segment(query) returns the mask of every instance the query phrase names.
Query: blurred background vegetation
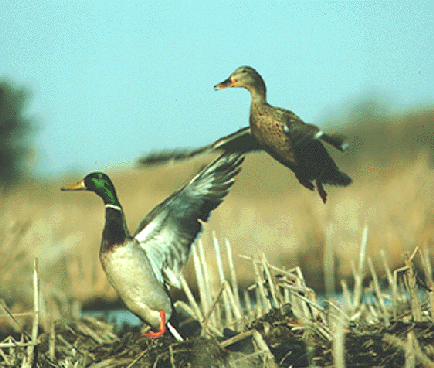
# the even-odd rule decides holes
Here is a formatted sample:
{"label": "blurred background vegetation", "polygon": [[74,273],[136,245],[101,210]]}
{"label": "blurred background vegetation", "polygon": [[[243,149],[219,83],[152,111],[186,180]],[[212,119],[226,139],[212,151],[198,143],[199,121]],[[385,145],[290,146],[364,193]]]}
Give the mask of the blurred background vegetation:
{"label": "blurred background vegetation", "polygon": [[34,151],[32,148],[32,139],[35,135],[37,124],[36,117],[29,115],[27,111],[32,97],[32,94],[27,87],[18,86],[9,80],[4,79],[0,81],[0,186],[9,188],[28,175],[31,169],[30,165],[34,155]]}

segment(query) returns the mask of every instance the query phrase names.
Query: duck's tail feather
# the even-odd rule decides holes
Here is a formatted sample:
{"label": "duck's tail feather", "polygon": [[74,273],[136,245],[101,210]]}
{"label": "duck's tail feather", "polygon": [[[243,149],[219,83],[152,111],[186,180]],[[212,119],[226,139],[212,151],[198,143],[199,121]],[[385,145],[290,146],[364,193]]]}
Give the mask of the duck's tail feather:
{"label": "duck's tail feather", "polygon": [[345,143],[345,141],[346,137],[342,135],[336,134],[325,134],[325,133],[320,136],[320,139],[336,148],[337,149],[341,151],[345,151],[348,147],[348,143]]}

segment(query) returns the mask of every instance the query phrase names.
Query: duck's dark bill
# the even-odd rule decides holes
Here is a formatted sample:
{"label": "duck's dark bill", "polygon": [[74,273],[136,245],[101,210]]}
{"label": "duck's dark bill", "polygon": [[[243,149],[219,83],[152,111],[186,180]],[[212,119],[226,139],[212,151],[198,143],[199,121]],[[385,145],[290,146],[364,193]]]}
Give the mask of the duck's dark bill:
{"label": "duck's dark bill", "polygon": [[71,184],[61,188],[62,191],[66,191],[81,190],[86,190],[86,187],[84,183],[84,180],[81,180],[80,182],[73,184]]}
{"label": "duck's dark bill", "polygon": [[215,91],[216,90],[219,90],[224,88],[234,86],[234,80],[233,82],[230,76],[229,78],[222,82],[214,86]]}

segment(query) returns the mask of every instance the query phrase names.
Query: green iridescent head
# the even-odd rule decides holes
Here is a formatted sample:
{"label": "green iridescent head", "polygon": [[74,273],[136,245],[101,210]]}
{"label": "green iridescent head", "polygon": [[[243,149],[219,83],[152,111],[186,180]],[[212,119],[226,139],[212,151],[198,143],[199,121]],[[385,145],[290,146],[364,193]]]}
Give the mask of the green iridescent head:
{"label": "green iridescent head", "polygon": [[119,206],[119,203],[114,186],[110,179],[106,174],[99,172],[95,172],[88,175],[78,183],[65,186],[66,187],[61,188],[62,191],[70,191],[85,190],[92,191],[102,198],[105,204],[115,205]]}

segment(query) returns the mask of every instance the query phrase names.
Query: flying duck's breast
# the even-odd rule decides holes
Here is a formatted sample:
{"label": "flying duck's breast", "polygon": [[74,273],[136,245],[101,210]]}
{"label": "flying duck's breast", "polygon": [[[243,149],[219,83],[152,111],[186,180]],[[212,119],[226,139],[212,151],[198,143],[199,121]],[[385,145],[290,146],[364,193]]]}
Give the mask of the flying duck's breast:
{"label": "flying duck's breast", "polygon": [[291,142],[285,131],[285,123],[282,115],[278,109],[275,111],[273,107],[267,104],[252,104],[250,118],[250,123],[252,134],[260,144],[264,146],[269,154],[279,161],[282,160],[288,162],[295,162],[295,157],[291,146]]}
{"label": "flying duck's breast", "polygon": [[166,314],[167,320],[170,319],[171,311],[171,302],[164,286],[156,277],[154,272],[145,252],[136,240],[131,240],[125,245],[114,246],[110,251],[100,254],[101,263],[109,281],[129,309],[140,318],[154,327],[158,328],[160,320],[159,310],[163,310]]}

